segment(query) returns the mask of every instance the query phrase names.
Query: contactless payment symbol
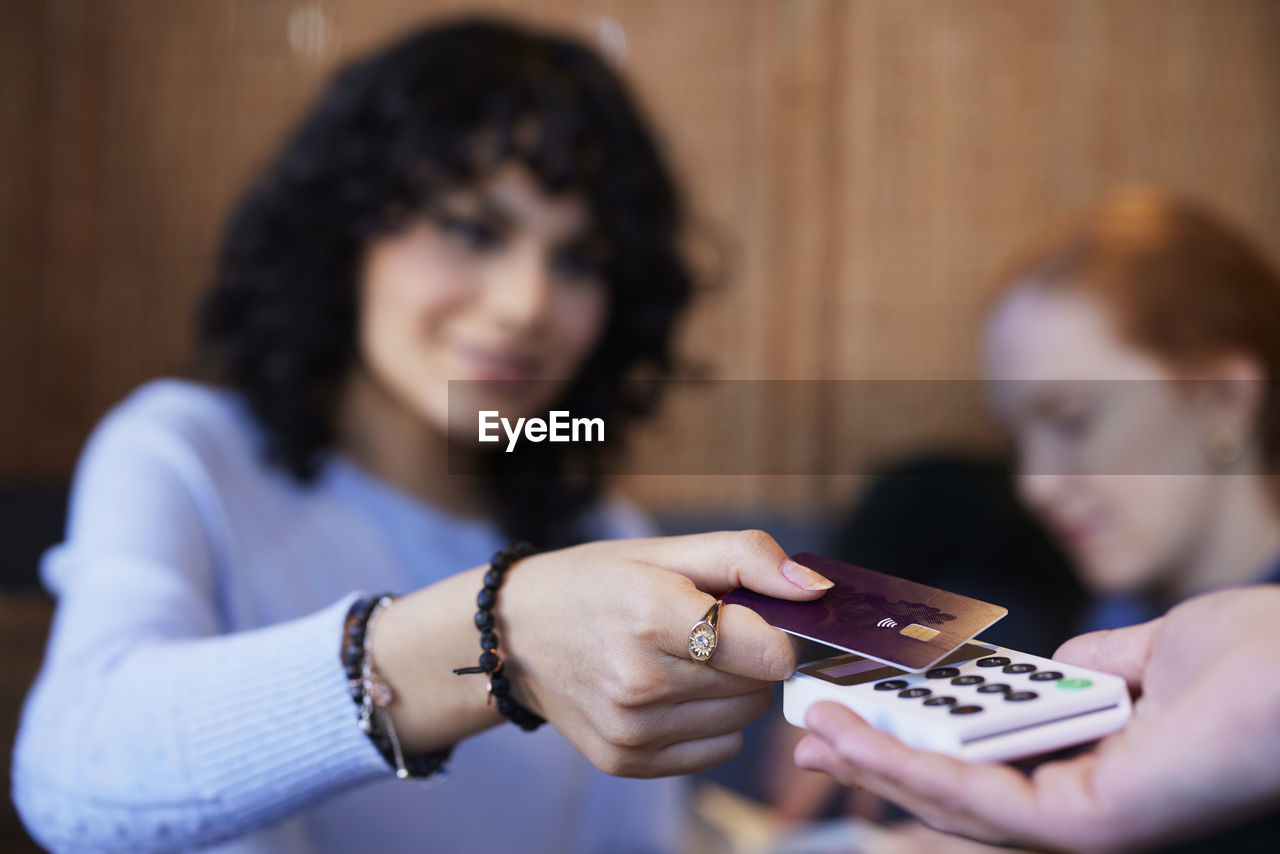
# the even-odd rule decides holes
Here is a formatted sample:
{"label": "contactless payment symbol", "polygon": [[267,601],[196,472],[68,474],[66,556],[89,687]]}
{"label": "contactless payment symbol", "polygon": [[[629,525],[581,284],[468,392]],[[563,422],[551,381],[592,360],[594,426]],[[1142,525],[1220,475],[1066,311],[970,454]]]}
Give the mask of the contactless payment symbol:
{"label": "contactless payment symbol", "polygon": [[893,628],[897,626],[897,622],[890,618],[885,618],[876,623],[877,626],[883,628]]}

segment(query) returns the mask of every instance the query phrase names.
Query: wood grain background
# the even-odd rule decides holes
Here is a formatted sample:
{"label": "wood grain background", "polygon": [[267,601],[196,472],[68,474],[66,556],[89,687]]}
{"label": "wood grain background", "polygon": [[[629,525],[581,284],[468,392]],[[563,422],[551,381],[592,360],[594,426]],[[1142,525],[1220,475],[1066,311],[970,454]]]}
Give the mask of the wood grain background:
{"label": "wood grain background", "polygon": [[[1126,180],[1156,181],[1203,197],[1280,253],[1280,5],[1269,0],[990,0],[903,2],[888,0],[544,0],[483,6],[556,25],[615,46],[625,37],[623,66],[662,129],[699,214],[725,248],[726,284],[704,298],[686,330],[686,350],[719,377],[742,379],[963,379],[975,376],[974,343],[988,275],[1037,224]],[[65,478],[93,421],[135,384],[186,364],[192,303],[204,285],[221,219],[243,183],[337,64],[417,22],[474,5],[420,0],[224,0],[174,3],[163,0],[5,0],[0,7],[0,308],[0,480]],[[835,449],[869,458],[909,447],[930,430],[970,441],[989,437],[976,408],[959,402],[947,417],[923,419],[899,410],[862,420],[855,436],[841,400],[816,394],[785,410],[762,405],[731,433],[700,431],[696,404],[676,400],[637,453],[686,455],[695,460],[759,458],[796,471]],[[846,498],[850,478],[797,475],[785,477],[627,477],[624,487],[656,505],[770,505],[798,511],[827,509]]]}

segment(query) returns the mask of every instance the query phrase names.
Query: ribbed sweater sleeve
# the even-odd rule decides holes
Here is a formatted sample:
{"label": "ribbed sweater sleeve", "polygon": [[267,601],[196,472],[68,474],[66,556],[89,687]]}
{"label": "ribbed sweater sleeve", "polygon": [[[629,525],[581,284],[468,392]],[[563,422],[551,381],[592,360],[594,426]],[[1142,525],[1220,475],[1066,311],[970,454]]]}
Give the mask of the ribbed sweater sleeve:
{"label": "ribbed sweater sleeve", "polygon": [[216,523],[201,478],[202,462],[188,441],[154,424],[122,416],[109,418],[91,440],[76,475],[66,542],[47,556],[42,571],[60,599],[45,664],[24,710],[12,768],[14,800],[27,827],[40,842],[55,852],[156,852],[195,848],[263,827],[338,790],[390,772],[358,728],[337,655],[349,596],[305,617],[255,631],[224,633],[216,604]]}

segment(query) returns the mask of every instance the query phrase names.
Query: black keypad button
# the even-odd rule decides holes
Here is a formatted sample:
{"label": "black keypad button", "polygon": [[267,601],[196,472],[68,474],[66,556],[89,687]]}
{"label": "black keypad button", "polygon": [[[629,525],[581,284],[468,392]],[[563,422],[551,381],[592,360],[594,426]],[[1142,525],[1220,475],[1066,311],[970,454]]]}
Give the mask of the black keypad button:
{"label": "black keypad button", "polygon": [[1003,672],[1013,674],[1031,673],[1036,670],[1036,666],[1028,663],[1014,663],[1008,665],[1003,668]]}
{"label": "black keypad button", "polygon": [[1002,693],[1007,694],[1012,690],[1011,686],[1001,683],[990,683],[979,686],[976,690],[980,693]]}
{"label": "black keypad button", "polygon": [[959,705],[951,708],[949,713],[957,715],[965,715],[978,713],[982,711],[982,707],[978,705]]}
{"label": "black keypad button", "polygon": [[951,684],[961,686],[982,684],[985,680],[984,677],[976,675],[964,675],[951,680]]}
{"label": "black keypad button", "polygon": [[906,699],[912,699],[929,696],[932,692],[930,689],[921,687],[914,687],[899,692],[898,697]]}
{"label": "black keypad button", "polygon": [[1063,674],[1061,672],[1049,670],[1051,671],[1040,671],[1033,674],[1029,677],[1033,681],[1055,681],[1063,678]]}
{"label": "black keypad button", "polygon": [[956,698],[948,696],[934,696],[925,700],[923,705],[928,706],[949,706],[954,705],[958,702]]}
{"label": "black keypad button", "polygon": [[961,675],[959,669],[952,667],[939,667],[926,671],[926,678],[934,679],[951,678]]}
{"label": "black keypad button", "polygon": [[880,682],[874,686],[875,690],[880,691],[900,690],[906,688],[908,684],[906,681],[894,679]]}
{"label": "black keypad button", "polygon": [[1010,658],[1003,656],[992,656],[979,659],[976,664],[981,667],[998,667],[1010,664]]}
{"label": "black keypad button", "polygon": [[1005,701],[1024,701],[1036,699],[1039,695],[1035,692],[1029,691],[1015,691],[1005,694]]}

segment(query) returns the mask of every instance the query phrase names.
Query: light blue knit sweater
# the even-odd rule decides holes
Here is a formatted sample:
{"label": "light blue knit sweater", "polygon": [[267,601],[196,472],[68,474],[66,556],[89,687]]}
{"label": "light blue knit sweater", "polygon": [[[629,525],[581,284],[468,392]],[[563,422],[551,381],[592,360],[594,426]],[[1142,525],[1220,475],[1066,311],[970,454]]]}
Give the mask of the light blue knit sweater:
{"label": "light blue knit sweater", "polygon": [[[505,725],[468,740],[456,749],[447,780],[424,785],[398,781],[358,728],[338,660],[342,621],[356,591],[409,591],[484,562],[502,541],[490,524],[452,518],[377,480],[339,456],[331,460],[317,485],[306,489],[261,461],[259,430],[237,396],[190,383],[166,379],[143,386],[106,417],[87,445],[75,476],[66,541],[46,555],[41,573],[59,602],[44,666],[27,702],[14,755],[13,791],[22,819],[39,841],[56,852],[150,852],[198,849],[225,852],[489,852],[660,851],[675,848],[681,831],[681,781],[641,781],[613,778],[596,771],[550,726],[530,735]],[[614,503],[594,516],[591,529],[601,537],[648,534],[647,523],[624,505]]]}

